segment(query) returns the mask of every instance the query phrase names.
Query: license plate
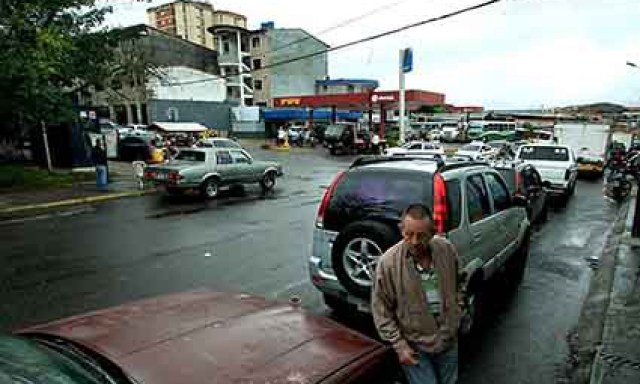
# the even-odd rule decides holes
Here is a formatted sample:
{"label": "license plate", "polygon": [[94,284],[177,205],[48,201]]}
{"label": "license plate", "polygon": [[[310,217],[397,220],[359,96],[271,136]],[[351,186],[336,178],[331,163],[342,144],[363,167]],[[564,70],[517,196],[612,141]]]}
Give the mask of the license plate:
{"label": "license plate", "polygon": [[155,175],[155,179],[158,180],[165,180],[167,179],[167,175],[163,173],[158,173]]}

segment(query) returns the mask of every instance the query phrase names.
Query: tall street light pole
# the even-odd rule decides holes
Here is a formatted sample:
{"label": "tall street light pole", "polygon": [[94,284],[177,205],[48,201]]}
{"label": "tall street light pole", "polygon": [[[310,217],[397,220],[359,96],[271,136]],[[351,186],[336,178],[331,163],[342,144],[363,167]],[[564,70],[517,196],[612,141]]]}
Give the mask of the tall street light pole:
{"label": "tall street light pole", "polygon": [[[640,238],[640,204],[637,199],[637,197],[636,196],[635,205],[635,210],[633,223],[632,228],[632,237],[636,238]],[[637,63],[627,61],[626,65],[633,68],[638,69],[640,69],[640,68]]]}

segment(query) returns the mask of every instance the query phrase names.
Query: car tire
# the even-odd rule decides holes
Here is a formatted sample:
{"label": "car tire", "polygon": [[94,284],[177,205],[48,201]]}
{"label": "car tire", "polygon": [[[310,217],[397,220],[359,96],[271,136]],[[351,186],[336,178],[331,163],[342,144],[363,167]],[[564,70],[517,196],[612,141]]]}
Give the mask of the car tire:
{"label": "car tire", "polygon": [[203,198],[210,200],[215,198],[218,196],[220,188],[220,180],[216,177],[210,177],[205,180],[202,184],[200,188],[200,192]]}
{"label": "car tire", "polygon": [[485,296],[486,296],[485,291],[486,282],[483,277],[481,272],[477,272],[466,282],[464,287],[459,287],[463,296],[463,301],[461,304],[461,316],[458,331],[459,334],[463,336],[467,336],[475,331],[483,321]]}
{"label": "car tire", "polygon": [[506,269],[506,277],[509,284],[512,288],[514,288],[520,285],[524,277],[529,254],[530,242],[530,235],[528,232],[525,236],[523,241],[517,250],[507,262]]}
{"label": "car tire", "polygon": [[334,155],[336,155],[336,151],[335,148],[330,148],[329,151],[330,155],[336,156]]}
{"label": "car tire", "polygon": [[360,298],[366,299],[370,298],[372,284],[378,259],[389,248],[399,240],[399,234],[389,226],[381,223],[370,221],[365,221],[351,224],[345,228],[341,234],[337,237],[332,249],[332,265],[337,278],[344,288],[351,294]]}
{"label": "car tire", "polygon": [[276,185],[277,176],[276,172],[272,171],[269,171],[264,175],[260,182],[260,186],[261,186],[263,192],[267,192],[273,190]]}

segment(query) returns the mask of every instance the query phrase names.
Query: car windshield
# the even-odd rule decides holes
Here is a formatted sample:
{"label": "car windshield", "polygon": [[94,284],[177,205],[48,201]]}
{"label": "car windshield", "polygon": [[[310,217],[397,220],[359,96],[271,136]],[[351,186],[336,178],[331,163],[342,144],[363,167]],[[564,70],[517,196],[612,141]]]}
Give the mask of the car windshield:
{"label": "car windshield", "polygon": [[418,145],[419,145],[419,143],[411,142],[407,142],[401,146],[401,148],[406,149],[410,149],[415,146]]}
{"label": "car windshield", "polygon": [[49,342],[32,340],[27,338],[8,336],[0,336],[0,381],[4,382],[3,377],[7,382],[37,384],[49,384],[53,383],[70,384],[114,384],[119,382],[107,377],[102,369],[98,366],[94,360],[71,345],[53,341]]}
{"label": "car windshield", "polygon": [[241,146],[237,143],[231,140],[214,140],[213,143],[215,147],[220,148],[241,148]]}
{"label": "car windshield", "polygon": [[340,136],[346,127],[342,125],[329,125],[325,131],[325,136]]}
{"label": "car windshield", "polygon": [[568,149],[564,147],[548,146],[523,146],[521,150],[519,158],[525,160],[559,161],[569,161],[569,154]]}
{"label": "car windshield", "polygon": [[472,152],[479,151],[481,147],[480,145],[471,144],[460,147],[462,148],[459,150]]}
{"label": "car windshield", "polygon": [[182,150],[175,158],[175,160],[189,161],[194,162],[204,162],[205,160],[205,152],[200,151]]}

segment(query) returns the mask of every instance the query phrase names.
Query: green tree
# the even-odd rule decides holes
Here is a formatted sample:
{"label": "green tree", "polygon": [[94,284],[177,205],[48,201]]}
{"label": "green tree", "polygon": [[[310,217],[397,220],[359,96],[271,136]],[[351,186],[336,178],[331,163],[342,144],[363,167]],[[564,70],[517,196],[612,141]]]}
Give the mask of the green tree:
{"label": "green tree", "polygon": [[111,11],[110,7],[96,7],[95,0],[0,0],[0,106],[0,137],[15,138],[25,134],[40,121],[59,123],[75,119],[72,101],[76,92],[87,91],[93,87],[100,89],[113,65],[112,49],[117,43],[117,34],[101,27],[105,17]]}

